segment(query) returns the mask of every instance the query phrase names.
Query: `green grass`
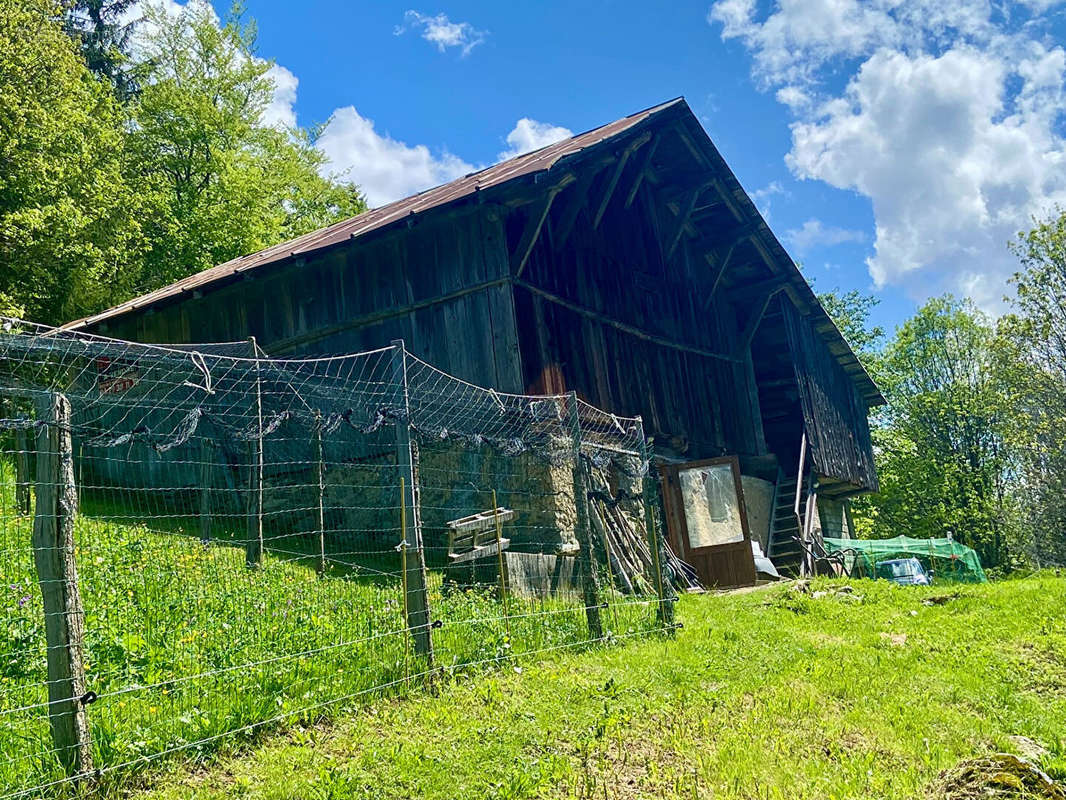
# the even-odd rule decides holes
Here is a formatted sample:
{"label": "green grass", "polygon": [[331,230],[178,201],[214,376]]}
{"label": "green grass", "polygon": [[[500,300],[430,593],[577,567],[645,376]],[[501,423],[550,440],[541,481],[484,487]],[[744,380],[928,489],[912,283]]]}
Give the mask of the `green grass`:
{"label": "green grass", "polygon": [[[393,575],[362,575],[337,563],[326,577],[316,575],[308,559],[268,553],[262,569],[248,569],[235,532],[216,530],[217,540],[206,546],[182,529],[181,520],[153,518],[151,528],[115,516],[116,508],[89,503],[75,528],[79,584],[85,611],[87,686],[100,697],[88,709],[94,767],[105,769],[103,787],[144,779],[166,759],[210,759],[250,743],[273,730],[314,723],[420,687],[426,663],[412,654],[403,626],[402,595],[398,558],[388,542],[377,544],[365,560]],[[9,468],[4,464],[0,490],[0,797],[64,778],[48,734],[44,618],[30,544],[32,518],[14,515]],[[536,602],[511,599],[506,615],[493,592],[444,591],[440,574],[431,573],[430,600],[433,617],[444,625],[434,632],[438,667],[445,678],[509,666],[526,653],[547,653],[584,646],[588,636],[583,610],[576,601],[556,600]],[[616,604],[607,617],[616,633],[624,635],[654,627],[654,609],[648,604]],[[302,543],[288,538],[280,544],[294,553]]]}
{"label": "green grass", "polygon": [[[1066,577],[1044,575],[977,586],[919,588],[856,580],[853,594],[830,593],[816,598],[784,587],[726,596],[685,597],[678,608],[684,627],[672,641],[654,638],[585,653],[529,659],[505,673],[456,679],[439,692],[384,702],[330,725],[303,726],[212,768],[186,766],[144,795],[165,800],[408,798],[907,798],[935,796],[939,774],[962,761],[988,752],[1038,748],[1040,766],[1059,780],[1066,778]],[[923,598],[948,595],[943,605],[923,605]],[[823,590],[841,585],[819,580],[812,588]]]}

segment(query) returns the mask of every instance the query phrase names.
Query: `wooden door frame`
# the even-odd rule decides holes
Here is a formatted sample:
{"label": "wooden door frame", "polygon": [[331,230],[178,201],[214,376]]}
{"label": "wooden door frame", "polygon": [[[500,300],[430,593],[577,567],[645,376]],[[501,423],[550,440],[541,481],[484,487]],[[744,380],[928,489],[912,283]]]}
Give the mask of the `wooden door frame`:
{"label": "wooden door frame", "polygon": [[[692,556],[712,558],[740,556],[744,563],[751,562],[750,583],[754,584],[756,577],[751,546],[751,533],[747,515],[739,456],[733,455],[680,463],[660,463],[659,468],[662,488],[667,529],[671,543],[682,560],[688,562]],[[730,465],[736,494],[743,537],[740,541],[701,547],[692,547],[689,539],[679,472],[706,467]],[[741,582],[733,585],[746,585]]]}

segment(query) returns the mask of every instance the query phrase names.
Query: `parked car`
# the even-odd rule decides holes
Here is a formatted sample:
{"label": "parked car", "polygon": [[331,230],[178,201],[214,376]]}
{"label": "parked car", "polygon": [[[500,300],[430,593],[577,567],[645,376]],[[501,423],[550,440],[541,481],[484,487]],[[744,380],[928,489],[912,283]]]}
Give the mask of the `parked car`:
{"label": "parked car", "polygon": [[878,578],[884,578],[900,585],[930,585],[932,580],[932,572],[927,572],[917,558],[910,557],[880,561],[875,565],[875,573]]}

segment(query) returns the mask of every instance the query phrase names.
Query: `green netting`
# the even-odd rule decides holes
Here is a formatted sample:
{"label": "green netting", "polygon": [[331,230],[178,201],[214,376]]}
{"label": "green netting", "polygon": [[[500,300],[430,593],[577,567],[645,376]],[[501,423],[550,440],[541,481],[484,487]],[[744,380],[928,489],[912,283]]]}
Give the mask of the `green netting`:
{"label": "green netting", "polygon": [[824,538],[825,548],[829,553],[840,552],[852,557],[851,574],[873,576],[876,563],[889,559],[905,557],[917,557],[927,569],[933,569],[937,578],[966,582],[987,582],[978,556],[974,550],[950,538],[919,539],[902,535],[893,538],[876,540]]}

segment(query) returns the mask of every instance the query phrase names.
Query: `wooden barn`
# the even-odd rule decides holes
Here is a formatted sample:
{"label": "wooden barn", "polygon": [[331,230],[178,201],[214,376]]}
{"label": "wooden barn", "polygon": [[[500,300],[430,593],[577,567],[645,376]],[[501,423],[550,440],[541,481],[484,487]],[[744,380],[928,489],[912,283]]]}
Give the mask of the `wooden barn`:
{"label": "wooden barn", "polygon": [[65,327],[142,342],[179,343],[238,340],[251,336],[273,357],[363,351],[402,337],[411,353],[467,381],[514,393],[576,393],[591,404],[618,414],[642,416],[662,472],[665,504],[673,544],[709,584],[727,585],[753,582],[752,539],[781,567],[796,567],[801,553],[793,537],[848,534],[846,497],[877,488],[866,412],[883,397],[683,99],[677,99],[282,244],[228,262]]}

